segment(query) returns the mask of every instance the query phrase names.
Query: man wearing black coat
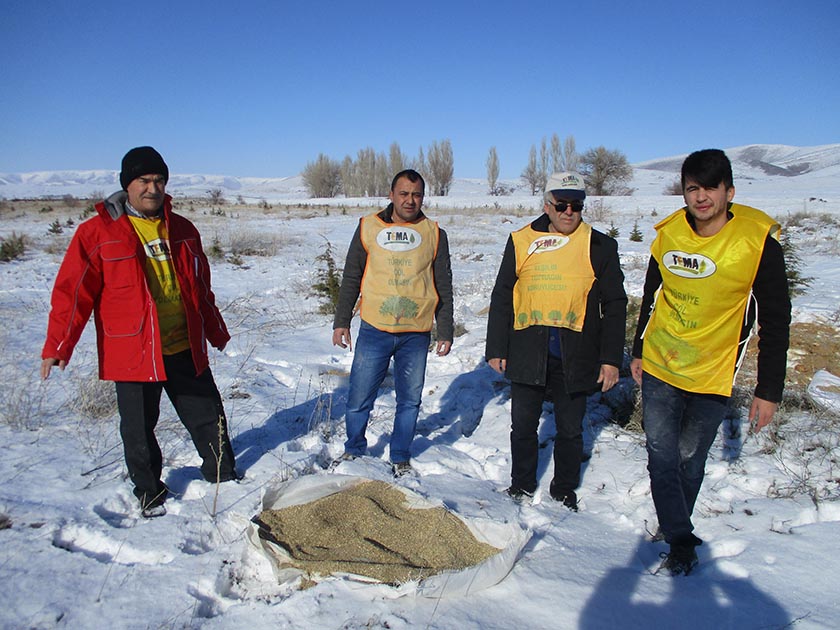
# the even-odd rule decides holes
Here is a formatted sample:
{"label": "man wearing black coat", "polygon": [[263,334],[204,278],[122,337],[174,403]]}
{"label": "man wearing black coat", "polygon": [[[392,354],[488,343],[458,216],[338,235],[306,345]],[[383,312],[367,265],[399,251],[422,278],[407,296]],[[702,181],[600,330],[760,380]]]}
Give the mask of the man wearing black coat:
{"label": "man wearing black coat", "polygon": [[510,234],[491,298],[485,354],[488,365],[511,380],[512,426],[511,430],[512,482],[506,492],[517,501],[530,500],[537,488],[538,440],[537,431],[546,391],[550,390],[555,414],[554,471],[549,494],[575,512],[583,448],[582,423],[588,395],[598,390],[606,391],[616,384],[623,356],[627,299],[615,241],[582,221],[585,192],[584,180],[578,173],[555,173],[549,178],[544,196],[544,214],[528,225]]}

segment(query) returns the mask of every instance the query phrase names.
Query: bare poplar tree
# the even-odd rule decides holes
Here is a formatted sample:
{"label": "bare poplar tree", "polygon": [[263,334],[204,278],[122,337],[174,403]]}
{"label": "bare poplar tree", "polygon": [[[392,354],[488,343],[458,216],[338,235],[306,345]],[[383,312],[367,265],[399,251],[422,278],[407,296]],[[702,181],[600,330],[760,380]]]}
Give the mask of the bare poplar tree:
{"label": "bare poplar tree", "polygon": [[387,197],[390,187],[391,175],[389,158],[383,153],[376,155],[375,164],[375,196],[380,197]]}
{"label": "bare poplar tree", "polygon": [[399,145],[396,141],[391,144],[389,151],[389,158],[388,169],[393,176],[405,169],[408,162],[406,157],[401,150]]}
{"label": "bare poplar tree", "polygon": [[589,150],[580,159],[580,166],[579,170],[585,177],[589,192],[594,195],[628,195],[633,192],[627,185],[633,175],[633,170],[625,155],[620,150],[609,150],[602,146]]}
{"label": "bare poplar tree", "polygon": [[551,138],[551,164],[552,172],[558,172],[565,171],[561,141],[557,133],[554,133]]}
{"label": "bare poplar tree", "polygon": [[348,197],[361,197],[362,193],[357,171],[357,165],[348,154],[342,161],[340,169],[340,174],[343,193]]}
{"label": "bare poplar tree", "polygon": [[576,144],[574,136],[570,135],[564,139],[564,145],[563,170],[570,171],[577,171],[580,161],[580,159],[576,151]]}
{"label": "bare poplar tree", "polygon": [[492,146],[489,151],[486,163],[487,173],[487,179],[489,187],[489,191],[492,196],[498,194],[497,184],[499,173],[499,162],[496,147]]}
{"label": "bare poplar tree", "polygon": [[548,180],[549,172],[549,156],[545,137],[543,137],[541,142],[540,153],[540,158],[538,170],[538,189],[543,191]]}
{"label": "bare poplar tree", "polygon": [[370,147],[358,150],[356,164],[361,196],[366,196],[368,197],[376,195],[376,157],[375,150]]}
{"label": "bare poplar tree", "polygon": [[521,175],[521,176],[530,187],[532,195],[535,195],[539,189],[539,175],[537,161],[537,154],[535,145],[532,145],[530,150],[528,163]]}
{"label": "bare poplar tree", "polygon": [[304,183],[308,190],[311,197],[322,198],[336,196],[341,189],[341,168],[339,164],[324,154],[319,154],[318,158],[313,162],[309,162],[305,167],[302,174]]}
{"label": "bare poplar tree", "polygon": [[447,138],[441,142],[434,141],[429,148],[428,155],[429,178],[433,196],[446,196],[449,192],[454,174],[454,158],[451,143]]}
{"label": "bare poplar tree", "polygon": [[422,145],[419,148],[417,157],[413,163],[412,168],[421,174],[426,179],[428,175],[428,166],[425,157],[424,151]]}

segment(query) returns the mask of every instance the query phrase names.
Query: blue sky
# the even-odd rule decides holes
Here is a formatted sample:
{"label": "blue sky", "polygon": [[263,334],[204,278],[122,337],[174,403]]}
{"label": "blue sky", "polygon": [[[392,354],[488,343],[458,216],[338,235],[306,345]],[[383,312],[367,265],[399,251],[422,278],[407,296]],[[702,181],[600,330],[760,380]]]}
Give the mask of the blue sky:
{"label": "blue sky", "polygon": [[395,140],[410,158],[436,140],[450,139],[454,152],[456,177],[485,177],[488,148],[496,145],[503,177],[518,177],[526,163],[530,146],[553,134],[574,136],[579,151],[600,145],[623,151],[632,162],[686,153],[699,148],[768,143],[804,146],[840,142],[840,4],[835,0],[784,2],[777,0],[591,2],[424,2],[416,4],[387,2],[149,1],[144,3],[40,0],[0,0],[0,172],[71,169],[117,169],[123,153],[135,145],[152,144],[163,154],[173,172],[275,177],[295,175],[321,152],[339,160],[369,146],[384,153]]}

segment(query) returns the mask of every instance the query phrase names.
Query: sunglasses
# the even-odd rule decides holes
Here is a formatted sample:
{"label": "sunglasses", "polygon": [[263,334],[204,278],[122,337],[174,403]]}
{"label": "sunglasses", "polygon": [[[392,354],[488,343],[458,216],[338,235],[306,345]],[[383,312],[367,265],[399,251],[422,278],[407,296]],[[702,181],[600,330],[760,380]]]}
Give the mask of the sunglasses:
{"label": "sunglasses", "polygon": [[549,202],[555,208],[557,212],[565,212],[566,208],[570,207],[573,212],[582,212],[585,203],[581,200],[573,200],[569,201],[563,200],[558,200],[555,202]]}

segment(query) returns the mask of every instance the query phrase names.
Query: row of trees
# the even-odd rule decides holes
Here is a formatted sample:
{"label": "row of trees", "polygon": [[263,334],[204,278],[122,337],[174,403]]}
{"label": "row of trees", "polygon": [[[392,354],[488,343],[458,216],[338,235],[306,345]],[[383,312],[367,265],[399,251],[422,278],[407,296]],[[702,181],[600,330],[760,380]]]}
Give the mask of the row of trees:
{"label": "row of trees", "polygon": [[552,172],[573,171],[578,170],[579,158],[574,137],[569,135],[562,141],[556,133],[551,136],[550,147],[545,136],[542,138],[538,158],[536,145],[531,145],[528,162],[520,177],[530,186],[532,196],[543,191],[549,176]]}
{"label": "row of trees", "polygon": [[[447,139],[440,142],[434,140],[425,153],[422,145],[415,160],[408,159],[396,142],[392,143],[387,155],[368,147],[358,151],[355,160],[348,155],[340,163],[321,153],[314,162],[307,163],[302,175],[304,182],[312,197],[334,197],[342,193],[348,197],[383,197],[388,196],[392,175],[406,168],[412,168],[424,175],[430,196],[447,196],[454,176],[454,159],[451,142]],[[533,196],[542,193],[551,172],[578,171],[585,177],[589,195],[627,195],[633,191],[627,186],[634,172],[623,152],[601,146],[587,150],[581,155],[577,153],[575,138],[571,135],[561,139],[555,132],[550,139],[543,137],[538,150],[536,145],[531,146],[528,163],[520,175]],[[509,194],[513,189],[499,183],[500,164],[496,147],[492,146],[489,151],[486,163],[489,192],[493,195]]]}
{"label": "row of trees", "polygon": [[[603,146],[590,149],[581,155],[577,154],[574,136],[568,136],[562,141],[556,133],[551,136],[550,145],[543,136],[538,155],[536,145],[531,146],[528,163],[522,173],[521,177],[529,187],[532,195],[540,194],[544,189],[551,172],[570,171],[578,171],[583,175],[587,183],[588,193],[594,195],[628,195],[633,191],[627,185],[633,174],[632,167],[623,153],[618,150],[610,150]],[[491,147],[488,159],[488,182],[491,194],[497,194],[498,160],[495,147]],[[491,160],[495,165],[491,178]]]}
{"label": "row of trees", "polygon": [[427,184],[429,194],[436,196],[447,196],[454,176],[454,157],[450,140],[433,141],[425,153],[421,145],[416,159],[409,160],[396,142],[391,144],[388,155],[381,152],[377,154],[373,148],[368,147],[358,151],[355,160],[348,155],[340,163],[321,153],[314,162],[307,163],[302,174],[303,180],[312,197],[333,197],[342,193],[348,197],[383,197],[388,195],[393,175],[407,168],[412,168],[423,174]]}

